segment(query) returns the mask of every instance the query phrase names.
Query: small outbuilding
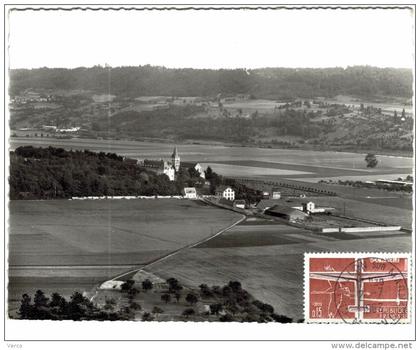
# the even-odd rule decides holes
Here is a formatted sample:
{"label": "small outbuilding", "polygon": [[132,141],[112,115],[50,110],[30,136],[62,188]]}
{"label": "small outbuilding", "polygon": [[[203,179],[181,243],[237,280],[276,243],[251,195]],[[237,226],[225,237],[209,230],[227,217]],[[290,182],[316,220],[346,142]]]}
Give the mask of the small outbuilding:
{"label": "small outbuilding", "polygon": [[245,209],[246,205],[246,201],[244,200],[236,200],[233,202],[233,206],[237,208],[244,209]]}
{"label": "small outbuilding", "polygon": [[183,191],[184,197],[184,198],[193,199],[197,199],[197,192],[195,187],[185,187]]}

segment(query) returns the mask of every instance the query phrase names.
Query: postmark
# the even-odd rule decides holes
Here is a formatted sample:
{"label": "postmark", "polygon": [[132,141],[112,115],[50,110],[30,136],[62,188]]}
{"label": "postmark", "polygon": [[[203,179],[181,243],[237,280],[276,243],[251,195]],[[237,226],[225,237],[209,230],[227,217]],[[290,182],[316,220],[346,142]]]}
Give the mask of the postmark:
{"label": "postmark", "polygon": [[305,293],[304,297],[305,315],[305,323],[379,323],[384,324],[410,323],[410,298],[411,290],[410,286],[411,276],[410,268],[411,264],[410,255],[403,253],[310,253],[305,255]]}

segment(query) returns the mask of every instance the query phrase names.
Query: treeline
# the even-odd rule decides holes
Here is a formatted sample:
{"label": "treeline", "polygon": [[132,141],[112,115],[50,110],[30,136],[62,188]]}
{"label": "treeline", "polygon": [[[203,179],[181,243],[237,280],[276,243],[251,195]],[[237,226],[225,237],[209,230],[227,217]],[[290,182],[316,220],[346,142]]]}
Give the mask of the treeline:
{"label": "treeline", "polygon": [[68,151],[61,148],[35,148],[31,146],[23,146],[10,153],[10,199],[37,199],[70,198],[74,196],[85,196],[162,195],[176,195],[181,193],[184,183],[171,182],[166,175],[160,175],[138,166],[134,160],[127,159],[112,153],[96,153],[88,151]]}
{"label": "treeline", "polygon": [[57,293],[53,293],[49,299],[42,290],[37,290],[33,299],[27,294],[22,294],[21,304],[18,313],[19,319],[34,320],[63,320],[84,321],[88,320],[105,321],[127,320],[131,319],[131,310],[124,309],[116,311],[106,311],[95,306],[88,298],[84,297],[81,293],[76,291],[71,296],[69,301]]}
{"label": "treeline", "polygon": [[10,71],[10,95],[14,96],[29,88],[38,89],[76,89],[91,90],[100,93],[109,93],[119,96],[154,96],[158,95],[171,96],[215,96],[219,94],[249,94],[256,97],[275,98],[286,98],[328,96],[334,96],[338,94],[346,94],[360,96],[390,95],[410,98],[412,94],[412,73],[410,69],[380,68],[365,66],[357,66],[345,68],[303,69],[281,68],[266,68],[249,70],[243,69],[228,70],[224,69],[215,70],[207,69],[172,69],[147,65],[135,67],[118,67],[112,68],[97,66],[89,68],[62,69],[60,68],[18,69]]}

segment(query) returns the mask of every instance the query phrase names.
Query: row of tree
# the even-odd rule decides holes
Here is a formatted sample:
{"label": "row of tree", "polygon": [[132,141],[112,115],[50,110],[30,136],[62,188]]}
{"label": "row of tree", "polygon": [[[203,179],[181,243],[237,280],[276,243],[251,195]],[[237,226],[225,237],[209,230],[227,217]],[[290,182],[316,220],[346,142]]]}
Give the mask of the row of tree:
{"label": "row of tree", "polygon": [[46,297],[42,290],[37,290],[32,299],[28,294],[22,294],[21,304],[18,313],[19,319],[40,320],[72,320],[76,321],[87,320],[125,320],[129,319],[127,313],[123,310],[112,312],[105,311],[97,307],[87,298],[77,291],[72,294],[69,301],[57,293],[53,293],[50,298]]}

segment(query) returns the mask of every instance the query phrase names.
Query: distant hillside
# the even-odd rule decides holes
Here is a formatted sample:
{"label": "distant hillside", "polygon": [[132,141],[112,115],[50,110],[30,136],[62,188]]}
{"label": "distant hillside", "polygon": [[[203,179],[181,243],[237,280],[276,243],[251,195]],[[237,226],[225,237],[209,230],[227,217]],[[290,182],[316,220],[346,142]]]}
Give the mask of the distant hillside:
{"label": "distant hillside", "polygon": [[36,89],[92,90],[101,93],[109,93],[121,96],[214,96],[218,94],[248,94],[258,97],[279,99],[284,98],[331,96],[339,94],[361,96],[373,96],[384,95],[409,98],[412,96],[412,87],[413,77],[410,69],[381,68],[362,66],[343,68],[309,69],[267,68],[250,70],[240,69],[231,70],[189,69],[169,69],[162,67],[148,66],[106,68],[98,66],[90,68],[62,69],[57,68],[53,69],[45,68],[26,70],[27,69],[10,70],[10,95],[14,96],[29,88]]}

